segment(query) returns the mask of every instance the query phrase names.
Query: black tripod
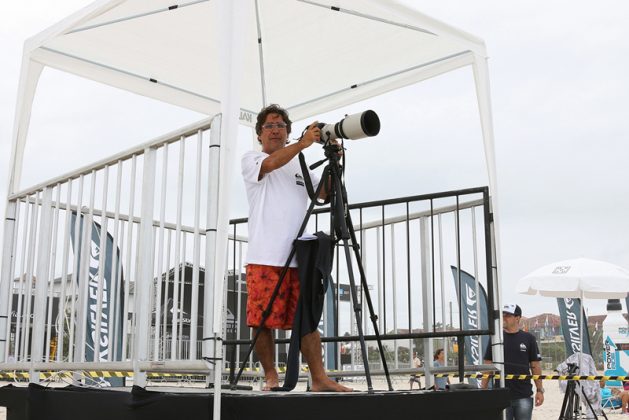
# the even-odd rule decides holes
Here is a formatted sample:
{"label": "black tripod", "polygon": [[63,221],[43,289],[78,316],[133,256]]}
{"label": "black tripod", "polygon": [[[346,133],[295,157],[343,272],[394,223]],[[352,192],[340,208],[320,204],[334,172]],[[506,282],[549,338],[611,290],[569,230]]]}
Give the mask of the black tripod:
{"label": "black tripod", "polygon": [[[389,390],[393,390],[377,323],[377,319],[370,296],[357,241],[348,206],[347,195],[342,176],[342,167],[339,161],[339,146],[335,144],[328,144],[324,146],[325,159],[313,164],[309,169],[313,169],[328,161],[323,171],[320,184],[314,193],[310,194],[311,201],[296,238],[302,236],[322,190],[328,186],[327,180],[330,179],[328,194],[330,200],[331,232],[336,242],[342,242],[346,259],[352,303],[361,347],[361,353],[369,392],[373,391],[366,344],[362,326],[362,305],[359,301],[353,270],[350,247],[353,250],[361,280],[361,285],[368,308]],[[272,306],[277,296],[290,264],[296,252],[295,242],[293,245],[291,251],[281,272],[268,305],[262,315],[261,326],[263,326],[270,315]],[[247,361],[259,337],[262,328],[258,328],[237,375],[230,380],[232,388],[236,388]],[[306,183],[310,183],[307,169],[301,158],[304,175]]]}
{"label": "black tripod", "polygon": [[[577,392],[577,386],[581,387],[579,380],[569,380],[567,386],[561,409],[559,420],[575,420],[581,418],[587,418],[581,413],[580,400],[580,396]],[[594,419],[598,419],[598,417],[586,395],[582,391],[581,394],[594,418]],[[572,376],[576,374],[578,370],[578,366],[576,364],[568,363],[568,375]],[[606,419],[608,418],[603,411],[602,416]]]}

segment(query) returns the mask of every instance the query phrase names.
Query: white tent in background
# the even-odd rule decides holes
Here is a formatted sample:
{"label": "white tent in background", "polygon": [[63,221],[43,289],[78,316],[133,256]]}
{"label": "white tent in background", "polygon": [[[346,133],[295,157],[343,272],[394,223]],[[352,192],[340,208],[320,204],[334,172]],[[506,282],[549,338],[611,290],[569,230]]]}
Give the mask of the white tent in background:
{"label": "white tent in background", "polygon": [[[271,102],[282,104],[298,120],[332,110],[466,66],[472,66],[475,80],[493,209],[496,215],[496,176],[486,50],[482,40],[390,0],[186,0],[176,4],[171,0],[98,0],[27,41],[24,51],[13,135],[9,195],[19,190],[22,164],[33,99],[39,77],[44,67],[49,67],[209,115],[222,114],[220,134],[220,166],[209,175],[218,181],[218,188],[210,197],[217,204],[215,246],[208,253],[213,253],[213,278],[222,278],[228,224],[229,186],[235,151],[234,143],[238,121],[251,125],[258,109]],[[221,333],[220,319],[215,319],[205,337]],[[215,282],[215,296],[222,296],[222,282]],[[499,297],[497,281],[494,295]],[[499,235],[496,231],[497,251]],[[498,319],[495,330],[499,333]]]}
{"label": "white tent in background", "polygon": [[570,259],[546,265],[535,270],[520,280],[516,289],[518,293],[533,295],[538,294],[550,297],[608,299],[620,298],[624,299],[629,292],[629,271],[623,268],[607,262],[584,258]]}

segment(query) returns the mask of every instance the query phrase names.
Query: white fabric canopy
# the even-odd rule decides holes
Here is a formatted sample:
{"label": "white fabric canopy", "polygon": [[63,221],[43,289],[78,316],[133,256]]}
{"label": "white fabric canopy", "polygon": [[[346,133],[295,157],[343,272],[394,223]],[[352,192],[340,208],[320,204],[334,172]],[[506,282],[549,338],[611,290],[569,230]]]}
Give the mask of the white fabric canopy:
{"label": "white fabric canopy", "polygon": [[550,297],[610,299],[619,298],[624,299],[629,292],[629,271],[616,265],[601,261],[584,258],[561,261],[544,266],[527,275],[518,282],[517,289],[518,293],[534,295],[538,294]]}
{"label": "white fabric canopy", "polygon": [[221,112],[221,100],[225,95],[225,54],[220,50],[240,42],[238,57],[233,57],[242,70],[237,77],[239,95],[233,98],[241,112],[239,116],[241,122],[251,124],[257,112],[268,103],[278,103],[287,109],[295,121],[387,92],[466,65],[474,65],[491,187],[495,187],[495,178],[485,46],[482,40],[389,0],[234,0],[237,11],[230,23],[219,10],[224,0],[184,0],[177,5],[171,0],[99,0],[27,41],[25,47],[18,106],[16,115],[10,192],[18,189],[24,147],[35,86],[44,65],[209,115]]}

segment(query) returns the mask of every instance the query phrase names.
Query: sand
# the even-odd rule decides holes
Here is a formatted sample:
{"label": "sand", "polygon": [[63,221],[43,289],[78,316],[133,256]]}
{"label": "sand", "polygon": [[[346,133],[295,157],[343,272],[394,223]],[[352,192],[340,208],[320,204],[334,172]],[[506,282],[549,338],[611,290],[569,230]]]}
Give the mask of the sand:
{"label": "sand", "polygon": [[[560,414],[564,396],[559,389],[559,381],[549,381],[544,381],[545,395],[545,400],[543,405],[534,408],[533,413],[533,420],[545,420],[558,419]],[[619,409],[612,412],[605,410],[605,415],[611,419],[616,419],[629,418],[629,416],[619,414],[621,413]],[[604,416],[599,416],[599,419],[604,419]]]}

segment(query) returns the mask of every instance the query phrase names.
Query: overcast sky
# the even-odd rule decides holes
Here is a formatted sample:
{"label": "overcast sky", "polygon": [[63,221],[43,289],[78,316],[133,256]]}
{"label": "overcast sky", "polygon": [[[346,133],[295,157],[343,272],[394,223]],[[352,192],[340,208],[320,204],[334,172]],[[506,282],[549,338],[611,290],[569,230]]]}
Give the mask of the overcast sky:
{"label": "overcast sky", "polygon": [[[554,299],[515,295],[516,280],[543,264],[581,256],[604,260],[629,268],[629,104],[629,5],[624,1],[601,0],[597,2],[553,1],[416,1],[409,2],[425,13],[484,39],[488,49],[500,194],[500,206],[503,300],[520,302],[526,315],[557,311]],[[357,166],[348,178],[350,198],[356,202],[487,184],[471,74],[469,68],[363,105],[383,109],[392,128],[409,117],[409,108],[422,114],[409,127],[388,133],[383,139],[352,145],[358,158],[350,163]],[[124,134],[116,134],[115,144],[146,140],[202,117],[194,113],[151,102],[123,93],[105,93],[105,88],[52,71],[43,74],[34,108],[27,158],[36,163],[25,169],[24,184],[44,180],[60,170],[49,162],[59,149],[72,143],[85,164],[103,156],[94,151],[95,142],[111,142],[110,124],[124,127]],[[27,0],[5,3],[0,19],[0,49],[3,55],[0,84],[0,194],[4,198],[22,46],[23,41],[89,3],[82,0],[45,1]],[[377,169],[383,159],[396,162],[397,173],[382,172],[379,182],[360,185],[361,178]],[[592,314],[603,313],[603,302],[585,301]],[[243,216],[243,195],[234,198],[235,216]],[[81,105],[77,97],[88,91],[90,107]],[[458,116],[457,124],[448,124],[450,114]],[[389,106],[402,103],[413,106]]]}

